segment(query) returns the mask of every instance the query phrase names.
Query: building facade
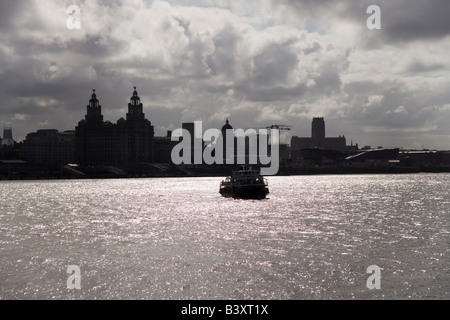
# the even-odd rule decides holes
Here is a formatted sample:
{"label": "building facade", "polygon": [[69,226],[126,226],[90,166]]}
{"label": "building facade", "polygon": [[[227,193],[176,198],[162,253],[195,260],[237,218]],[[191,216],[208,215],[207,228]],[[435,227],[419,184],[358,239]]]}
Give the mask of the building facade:
{"label": "building facade", "polygon": [[69,164],[75,162],[75,131],[71,131],[59,132],[55,129],[47,129],[45,130],[39,130],[36,132],[27,134],[26,138],[20,149],[20,158],[24,160],[29,164],[32,165],[49,167]]}
{"label": "building facade", "polygon": [[326,137],[325,130],[325,123],[324,118],[313,118],[311,129],[311,137],[301,137],[293,136],[291,140],[291,150],[297,150],[317,148],[330,150],[334,150],[344,152],[350,152],[359,150],[357,143],[354,147],[353,143],[349,146],[347,146],[347,142],[345,136],[333,137]]}
{"label": "building facade", "polygon": [[172,149],[180,142],[176,141],[172,141],[171,136],[172,138],[172,132],[168,131],[166,136],[164,137],[155,137],[154,140],[154,163],[159,163],[157,164],[166,163],[170,163],[172,162],[171,155]]}

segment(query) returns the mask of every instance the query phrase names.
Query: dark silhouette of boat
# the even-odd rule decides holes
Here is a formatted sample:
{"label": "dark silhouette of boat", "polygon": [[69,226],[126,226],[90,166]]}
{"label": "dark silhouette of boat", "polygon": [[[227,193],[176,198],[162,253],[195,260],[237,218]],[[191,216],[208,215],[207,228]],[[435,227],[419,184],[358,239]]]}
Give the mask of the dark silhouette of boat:
{"label": "dark silhouette of boat", "polygon": [[269,192],[268,184],[266,179],[260,174],[258,170],[255,170],[250,167],[241,167],[241,170],[233,171],[231,175],[221,182],[219,191],[221,195],[225,197],[229,197],[245,199],[264,199]]}

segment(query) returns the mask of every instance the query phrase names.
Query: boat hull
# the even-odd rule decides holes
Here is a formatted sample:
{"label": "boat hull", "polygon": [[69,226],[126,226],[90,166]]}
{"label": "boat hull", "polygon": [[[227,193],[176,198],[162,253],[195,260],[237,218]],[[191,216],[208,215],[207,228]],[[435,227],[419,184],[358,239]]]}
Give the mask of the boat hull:
{"label": "boat hull", "polygon": [[250,167],[246,168],[245,166],[238,171],[233,171],[231,176],[227,178],[221,182],[219,191],[222,196],[227,197],[247,199],[264,199],[269,192],[267,181],[264,178],[257,170],[254,170]]}
{"label": "boat hull", "polygon": [[264,199],[269,192],[267,187],[264,185],[260,186],[243,186],[225,187],[220,190],[220,194],[225,197],[235,198],[248,199]]}

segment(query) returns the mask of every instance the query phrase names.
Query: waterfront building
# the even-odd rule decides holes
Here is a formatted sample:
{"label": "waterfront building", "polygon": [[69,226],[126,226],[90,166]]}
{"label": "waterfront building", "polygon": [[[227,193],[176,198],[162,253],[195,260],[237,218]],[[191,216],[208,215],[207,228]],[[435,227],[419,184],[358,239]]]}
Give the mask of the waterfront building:
{"label": "waterfront building", "polygon": [[126,121],[118,121],[120,136],[122,137],[126,137],[126,141],[122,139],[122,140],[127,146],[126,150],[127,154],[126,161],[128,163],[151,163],[154,159],[153,147],[154,141],[154,128],[149,120],[145,118],[145,114],[143,111],[143,105],[137,92],[135,87],[128,106],[128,112],[126,115]]}
{"label": "waterfront building", "polygon": [[179,142],[177,141],[173,141],[171,140],[172,132],[168,131],[166,136],[164,137],[154,137],[154,162],[159,164],[164,163],[168,164],[172,162],[171,158],[171,154],[172,150]]}
{"label": "waterfront building", "polygon": [[154,128],[149,120],[145,118],[141,101],[135,87],[128,106],[128,112],[125,119],[121,118],[114,124],[108,121],[103,121],[102,108],[94,90],[87,106],[87,113],[84,119],[79,122],[75,130],[76,142],[76,154],[77,162],[82,165],[96,165],[126,167],[136,165],[139,163],[151,163],[154,159],[153,147],[154,141]]}
{"label": "waterfront building", "polygon": [[108,121],[103,121],[102,109],[94,89],[87,107],[87,113],[84,119],[80,121],[75,129],[76,143],[76,153],[77,163],[84,165],[119,165],[121,158],[121,153],[120,142],[116,125]]}
{"label": "waterfront building", "polygon": [[345,152],[354,152],[358,150],[358,145],[353,145],[353,141],[348,147],[345,136],[333,137],[326,137],[325,130],[325,122],[323,117],[315,117],[312,122],[311,131],[311,137],[301,137],[293,136],[291,140],[291,150],[297,150],[317,148]]}
{"label": "waterfront building", "polygon": [[33,165],[49,167],[60,165],[66,165],[75,161],[75,131],[71,131],[59,132],[55,129],[47,129],[43,130],[39,130],[36,132],[27,134],[26,138],[19,150],[20,158],[26,161],[28,164]]}
{"label": "waterfront building", "polygon": [[399,148],[380,148],[378,149],[365,150],[359,153],[353,155],[346,158],[346,165],[356,167],[381,167],[396,166],[400,164],[399,157]]}

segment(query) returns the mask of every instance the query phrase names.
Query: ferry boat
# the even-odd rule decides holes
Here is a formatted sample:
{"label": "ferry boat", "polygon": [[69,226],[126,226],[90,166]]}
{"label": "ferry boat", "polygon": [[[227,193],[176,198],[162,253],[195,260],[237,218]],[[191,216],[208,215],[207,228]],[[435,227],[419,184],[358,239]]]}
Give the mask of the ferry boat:
{"label": "ferry boat", "polygon": [[221,182],[219,191],[222,196],[227,197],[239,198],[248,199],[264,199],[269,192],[268,184],[266,179],[260,174],[258,170],[255,170],[250,167],[241,167],[240,170],[233,171],[231,175]]}

